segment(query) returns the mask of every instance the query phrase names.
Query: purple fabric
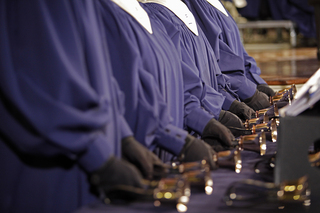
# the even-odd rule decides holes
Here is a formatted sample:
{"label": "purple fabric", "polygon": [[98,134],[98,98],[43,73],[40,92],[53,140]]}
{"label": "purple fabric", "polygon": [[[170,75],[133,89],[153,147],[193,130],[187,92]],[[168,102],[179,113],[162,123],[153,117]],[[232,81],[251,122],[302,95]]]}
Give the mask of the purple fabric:
{"label": "purple fabric", "polygon": [[165,27],[169,35],[172,39],[175,44],[181,47],[180,51],[182,55],[182,60],[187,64],[193,63],[196,67],[197,74],[206,85],[221,93],[225,98],[222,108],[228,110],[234,100],[238,99],[238,95],[231,89],[231,85],[229,77],[222,74],[219,67],[217,63],[217,59],[209,43],[201,29],[198,26],[199,36],[197,36],[191,32],[179,18],[167,8],[159,4],[150,3],[146,3],[145,6],[148,10],[159,18]]}
{"label": "purple fabric", "polygon": [[194,15],[197,21],[207,38],[217,58],[221,72],[228,76],[230,80],[232,89],[238,94],[241,100],[249,98],[253,95],[256,89],[256,84],[261,84],[266,82],[260,78],[261,72],[254,59],[247,54],[241,42],[238,28],[235,22],[231,16],[227,16],[210,4],[205,0],[184,0],[184,1]]}
{"label": "purple fabric", "polygon": [[[125,117],[133,130],[136,139],[151,150],[160,147],[176,155],[181,151],[187,132],[182,130],[184,126],[184,91],[183,78],[181,70],[181,61],[179,55],[168,36],[161,30],[161,26],[154,19],[150,19],[153,33],[149,34],[134,18],[112,1],[108,0],[100,0],[100,8],[103,19],[103,28],[106,33],[106,38],[110,51],[114,75],[119,83],[120,87],[125,92]],[[162,159],[165,161],[169,159]]]}
{"label": "purple fabric", "polygon": [[112,155],[121,156],[121,139],[132,134],[123,117],[124,107],[121,96],[121,92],[117,86],[112,76],[109,57],[105,44],[102,40],[99,23],[99,17],[93,0],[58,0],[54,1],[40,0],[35,0],[31,2],[4,0],[0,2],[0,82],[0,112],[1,116],[0,129],[0,168],[2,172],[0,184],[0,212],[70,212],[97,199],[90,191],[87,174],[100,167]]}

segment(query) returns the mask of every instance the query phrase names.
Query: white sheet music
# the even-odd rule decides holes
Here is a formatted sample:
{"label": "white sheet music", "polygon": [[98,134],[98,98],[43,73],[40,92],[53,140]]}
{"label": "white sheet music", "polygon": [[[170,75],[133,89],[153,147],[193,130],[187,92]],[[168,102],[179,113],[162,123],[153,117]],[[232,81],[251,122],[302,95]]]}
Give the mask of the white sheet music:
{"label": "white sheet music", "polygon": [[299,89],[295,97],[295,100],[293,100],[291,105],[286,106],[279,110],[280,116],[284,117],[284,116],[288,115],[289,116],[296,116],[303,112],[311,107],[320,100],[320,68],[316,73],[311,76],[309,80]]}

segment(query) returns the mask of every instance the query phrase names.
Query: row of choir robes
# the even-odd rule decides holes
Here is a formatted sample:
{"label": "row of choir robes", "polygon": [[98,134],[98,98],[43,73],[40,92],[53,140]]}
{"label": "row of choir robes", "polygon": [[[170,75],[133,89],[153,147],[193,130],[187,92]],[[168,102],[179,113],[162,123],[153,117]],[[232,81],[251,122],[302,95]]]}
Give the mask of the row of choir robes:
{"label": "row of choir robes", "polygon": [[254,93],[258,84],[267,84],[260,76],[261,72],[254,59],[247,54],[241,42],[238,28],[234,20],[218,0],[183,0],[192,12],[211,45],[217,58],[219,66],[222,72],[230,78],[231,86],[237,93],[242,101],[251,97]]}
{"label": "row of choir robes", "polygon": [[107,52],[108,48],[102,37],[99,17],[96,8],[96,1],[88,0],[61,0],[49,1],[43,0],[21,1],[1,0],[0,5],[0,82],[0,112],[1,116],[0,129],[0,168],[1,172],[0,185],[0,212],[49,212],[69,213],[81,206],[97,201],[98,198],[91,193],[87,174],[98,168],[111,156],[121,157],[121,139],[132,134],[122,114],[124,109],[119,88],[112,76],[109,57]]}
{"label": "row of choir robes", "polygon": [[[179,56],[173,45],[169,39],[154,20],[149,18],[148,14],[144,11],[136,0],[99,0],[99,6],[103,19],[103,28],[106,33],[106,38],[109,48],[112,61],[113,73],[125,95],[125,116],[137,140],[152,151],[159,147],[175,155],[179,154],[185,142],[185,139],[188,133],[183,130],[184,110],[184,91],[180,60]],[[166,161],[169,160],[166,156],[162,156],[162,160]]]}
{"label": "row of choir robes", "polygon": [[[192,63],[196,66],[197,70],[196,71],[199,78],[206,84],[222,94],[225,99],[223,103],[222,109],[227,110],[229,109],[233,101],[239,99],[238,95],[231,88],[230,78],[221,73],[214,53],[210,45],[203,32],[196,22],[188,19],[184,22],[182,18],[185,14],[180,14],[183,8],[183,13],[189,14],[189,17],[193,16],[185,4],[179,1],[169,1],[143,0],[146,9],[158,17],[165,27],[168,34],[172,39],[176,46],[180,45],[181,49],[182,60],[187,64]],[[174,4],[179,4],[178,6]]]}
{"label": "row of choir robes", "polygon": [[[114,75],[118,81],[122,90],[125,94],[126,116],[125,116],[139,141],[151,150],[159,147],[177,156],[180,152],[185,140],[187,133],[181,129],[190,130],[201,134],[207,123],[213,118],[218,119],[224,97],[211,87],[206,88],[201,80],[195,73],[193,69],[182,61],[180,54],[166,33],[166,31],[161,22],[151,12],[147,16],[137,1],[107,0],[100,0],[101,13],[103,14],[103,27],[106,32],[106,37],[110,50]],[[165,161],[170,160],[164,156],[161,158]],[[213,94],[208,97],[207,94]]]}

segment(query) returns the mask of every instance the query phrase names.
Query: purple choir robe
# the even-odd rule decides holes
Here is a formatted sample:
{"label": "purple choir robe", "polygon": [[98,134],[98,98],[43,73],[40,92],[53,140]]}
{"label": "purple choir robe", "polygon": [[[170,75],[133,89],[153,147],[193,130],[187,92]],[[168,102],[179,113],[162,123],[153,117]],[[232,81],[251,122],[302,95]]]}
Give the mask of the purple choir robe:
{"label": "purple choir robe", "polygon": [[69,213],[74,211],[78,208],[98,200],[96,196],[91,194],[87,174],[97,169],[112,156],[121,157],[121,138],[133,135],[123,116],[124,108],[120,92],[112,73],[106,45],[101,36],[97,10],[95,8],[95,1],[87,0],[50,0],[19,1],[3,0],[0,4],[0,82],[0,112],[1,116],[0,129],[0,168],[1,172],[0,191],[0,212],[49,212]]}
{"label": "purple choir robe", "polygon": [[[114,75],[125,95],[125,117],[134,133],[137,140],[152,151],[159,147],[175,155],[179,154],[184,144],[188,132],[183,130],[184,124],[184,89],[179,56],[172,43],[163,31],[158,27],[156,22],[151,19],[151,24],[153,33],[151,34],[132,16],[115,3],[109,0],[99,0],[99,6],[103,19],[102,27],[106,35],[106,41],[108,42]],[[167,161],[170,155],[159,156],[162,160]]]}
{"label": "purple choir robe", "polygon": [[161,21],[165,27],[168,34],[172,39],[172,41],[181,47],[180,50],[182,56],[182,60],[187,64],[194,64],[190,65],[198,69],[193,71],[197,73],[198,77],[208,86],[212,88],[222,94],[225,97],[222,107],[223,110],[228,110],[234,100],[238,99],[238,95],[231,89],[230,83],[228,77],[221,73],[220,69],[217,63],[217,60],[213,51],[209,43],[204,34],[198,26],[199,36],[197,36],[187,28],[187,26],[171,11],[164,6],[156,3],[144,3],[144,7],[148,9],[151,13],[156,15]]}
{"label": "purple choir robe", "polygon": [[221,72],[227,75],[230,79],[232,89],[236,91],[242,101],[243,100],[249,98],[253,95],[256,90],[256,84],[267,84],[260,76],[261,72],[254,59],[247,54],[240,39],[239,30],[234,20],[231,16],[227,16],[213,6],[205,0],[183,0],[192,12],[211,45],[216,55]]}

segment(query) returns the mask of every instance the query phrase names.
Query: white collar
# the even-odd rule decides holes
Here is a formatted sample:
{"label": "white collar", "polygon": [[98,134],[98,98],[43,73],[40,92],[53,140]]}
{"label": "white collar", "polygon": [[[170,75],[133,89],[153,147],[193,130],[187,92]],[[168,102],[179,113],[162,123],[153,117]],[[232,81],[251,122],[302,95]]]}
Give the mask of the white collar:
{"label": "white collar", "polygon": [[184,23],[189,29],[191,31],[197,36],[198,36],[198,30],[196,21],[193,15],[186,5],[180,0],[140,0],[141,2],[146,3],[155,3],[160,4],[164,6],[173,12],[178,18],[184,22]]}
{"label": "white collar", "polygon": [[207,0],[208,3],[209,1],[209,3],[220,11],[227,16],[229,16],[227,12],[222,4],[219,0]]}
{"label": "white collar", "polygon": [[147,13],[141,6],[137,0],[111,0],[115,3],[121,8],[129,14],[136,19],[137,22],[141,25],[151,34],[153,33],[151,24],[150,19]]}

